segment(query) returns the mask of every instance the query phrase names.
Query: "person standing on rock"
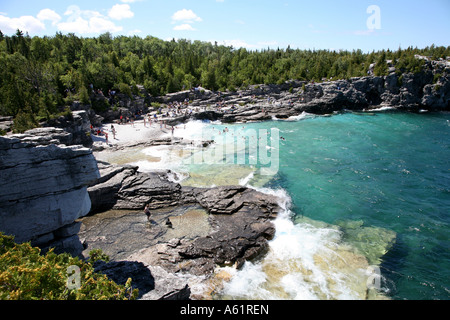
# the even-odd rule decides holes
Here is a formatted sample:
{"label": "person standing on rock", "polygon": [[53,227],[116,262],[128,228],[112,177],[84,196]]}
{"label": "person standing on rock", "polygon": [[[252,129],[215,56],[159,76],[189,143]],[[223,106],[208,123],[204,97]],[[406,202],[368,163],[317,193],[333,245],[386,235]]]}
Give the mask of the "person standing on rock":
{"label": "person standing on rock", "polygon": [[147,219],[150,223],[151,212],[150,214],[149,204],[148,203],[145,207],[144,211],[145,215],[146,213]]}

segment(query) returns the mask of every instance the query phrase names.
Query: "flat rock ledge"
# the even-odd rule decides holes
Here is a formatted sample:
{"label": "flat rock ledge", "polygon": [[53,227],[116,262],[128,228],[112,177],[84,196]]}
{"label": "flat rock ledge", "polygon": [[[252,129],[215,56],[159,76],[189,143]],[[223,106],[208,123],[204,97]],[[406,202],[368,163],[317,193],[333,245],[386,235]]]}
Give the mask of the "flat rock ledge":
{"label": "flat rock ledge", "polygon": [[[179,275],[201,276],[207,278],[213,275],[217,266],[242,266],[245,261],[253,259],[265,253],[268,247],[268,241],[274,237],[275,229],[273,222],[280,210],[278,198],[241,186],[229,186],[204,189],[192,187],[184,187],[168,180],[169,171],[146,173],[139,172],[137,167],[112,165],[100,162],[98,165],[101,177],[88,188],[94,214],[83,219],[83,225],[79,235],[83,240],[86,247],[84,254],[95,248],[100,248],[115,261],[142,263],[154,278],[155,286],[150,291],[146,286],[141,295],[141,299],[184,299],[190,296],[187,280]],[[142,210],[148,204],[151,209],[151,216],[149,220]],[[158,281],[165,289],[161,291]],[[157,277],[163,275],[164,280]]]}

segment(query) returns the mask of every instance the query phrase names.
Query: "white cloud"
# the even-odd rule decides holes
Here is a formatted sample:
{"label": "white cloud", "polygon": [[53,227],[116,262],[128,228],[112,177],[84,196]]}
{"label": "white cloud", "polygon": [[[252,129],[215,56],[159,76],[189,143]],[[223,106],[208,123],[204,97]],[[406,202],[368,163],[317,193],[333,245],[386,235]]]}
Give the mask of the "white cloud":
{"label": "white cloud", "polygon": [[134,14],[131,10],[129,5],[127,4],[115,4],[108,12],[109,17],[116,20],[121,20],[127,18],[131,18],[135,15]]}
{"label": "white cloud", "polygon": [[258,44],[258,45],[267,47],[274,46],[278,45],[278,42],[276,41],[263,41],[261,42],[256,43]]}
{"label": "white cloud", "polygon": [[37,17],[40,21],[44,21],[48,20],[52,22],[52,25],[54,25],[61,20],[61,16],[54,11],[50,9],[43,9],[38,13]]}
{"label": "white cloud", "polygon": [[78,33],[81,34],[97,33],[112,32],[112,33],[122,31],[123,27],[114,25],[116,24],[107,18],[107,17],[96,11],[86,10],[81,10],[77,5],[70,5],[67,9],[64,15],[69,16],[66,22],[61,22],[57,24],[58,31]]}
{"label": "white cloud", "polygon": [[174,30],[179,31],[193,31],[197,30],[195,29],[189,24],[183,24],[181,25],[176,26],[172,29]]}
{"label": "white cloud", "polygon": [[202,20],[200,17],[195,14],[192,10],[183,9],[178,11],[173,14],[172,19],[174,22],[181,21],[183,21],[187,23],[197,22],[201,22]]}
{"label": "white cloud", "polygon": [[89,18],[102,16],[99,12],[90,10],[82,10],[76,5],[73,5],[69,6],[64,14],[64,15],[69,16],[69,20],[75,20],[79,17]]}
{"label": "white cloud", "polygon": [[98,33],[113,32],[111,33],[122,31],[124,27],[116,26],[113,22],[102,17],[93,17],[88,20],[81,18],[83,17],[79,17],[72,21],[60,23],[57,26],[60,31],[77,33],[81,34]]}
{"label": "white cloud", "polygon": [[116,26],[112,21],[99,17],[95,17],[90,19],[89,24],[92,29],[96,31],[93,32],[97,33],[112,32],[112,33],[122,31],[124,27],[118,26]]}
{"label": "white cloud", "polygon": [[10,18],[4,15],[0,15],[0,29],[5,33],[15,33],[17,29],[19,29],[24,32],[35,33],[41,32],[41,31],[45,30],[45,24],[38,19],[32,16],[22,16],[18,18]]}

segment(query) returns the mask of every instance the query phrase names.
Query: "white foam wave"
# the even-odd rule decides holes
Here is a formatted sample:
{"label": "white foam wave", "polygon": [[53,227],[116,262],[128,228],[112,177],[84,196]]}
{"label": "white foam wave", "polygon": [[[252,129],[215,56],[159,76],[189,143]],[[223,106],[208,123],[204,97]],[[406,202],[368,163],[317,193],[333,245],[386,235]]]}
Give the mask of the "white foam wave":
{"label": "white foam wave", "polygon": [[368,112],[380,112],[384,111],[393,110],[396,108],[394,107],[388,106],[384,106],[382,107],[368,110]]}
{"label": "white foam wave", "polygon": [[289,121],[291,122],[303,120],[309,118],[315,117],[316,115],[310,113],[304,112],[302,112],[302,113],[296,116],[291,116],[286,119],[282,119],[278,118],[274,115],[272,115],[272,121]]}
{"label": "white foam wave", "polygon": [[254,172],[251,172],[249,175],[239,180],[239,185],[243,186],[247,186],[249,183],[254,177]]}
{"label": "white foam wave", "polygon": [[174,183],[178,183],[178,184],[189,178],[189,174],[185,172],[180,172],[182,171],[177,172],[169,171],[167,175],[168,180]]}
{"label": "white foam wave", "polygon": [[252,187],[260,192],[276,196],[279,200],[279,205],[283,209],[274,222],[276,231],[274,239],[269,242],[269,253],[259,262],[246,262],[241,270],[227,270],[232,276],[231,281],[224,284],[222,295],[227,298],[250,299],[278,299],[301,300],[332,299],[363,299],[365,295],[365,289],[360,287],[355,288],[355,283],[365,283],[364,270],[366,261],[341,245],[342,235],[338,228],[323,225],[317,226],[304,222],[296,224],[292,221],[293,213],[290,209],[291,203],[291,198],[284,189],[257,188]]}
{"label": "white foam wave", "polygon": [[290,196],[285,189],[279,188],[281,189],[275,189],[263,187],[256,187],[251,185],[247,185],[247,187],[251,188],[259,192],[269,195],[275,196],[275,197],[279,199],[278,204],[282,210],[281,214],[280,212],[280,217],[290,219],[291,215],[292,217],[292,211],[291,213],[290,208],[292,201],[292,200]]}
{"label": "white foam wave", "polygon": [[300,113],[302,114],[296,116],[292,116],[287,119],[287,121],[298,121],[303,120],[309,118],[316,117],[314,116],[316,115],[305,112]]}

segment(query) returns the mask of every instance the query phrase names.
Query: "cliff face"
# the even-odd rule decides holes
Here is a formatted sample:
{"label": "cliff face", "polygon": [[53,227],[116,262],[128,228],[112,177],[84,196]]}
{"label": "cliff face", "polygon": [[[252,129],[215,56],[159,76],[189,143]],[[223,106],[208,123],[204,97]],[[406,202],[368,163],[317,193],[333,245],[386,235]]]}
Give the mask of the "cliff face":
{"label": "cliff face", "polygon": [[7,137],[0,137],[0,174],[2,183],[0,187],[0,231],[15,236],[17,242],[31,241],[36,245],[41,245],[59,239],[59,243],[54,245],[63,249],[76,239],[69,239],[78,232],[79,224],[73,224],[75,220],[88,214],[91,207],[91,203],[87,189],[88,184],[99,177],[96,161],[92,154],[91,150],[80,146],[67,146],[63,143],[71,142],[71,135],[62,129],[48,128],[30,130],[24,134],[15,135]]}

